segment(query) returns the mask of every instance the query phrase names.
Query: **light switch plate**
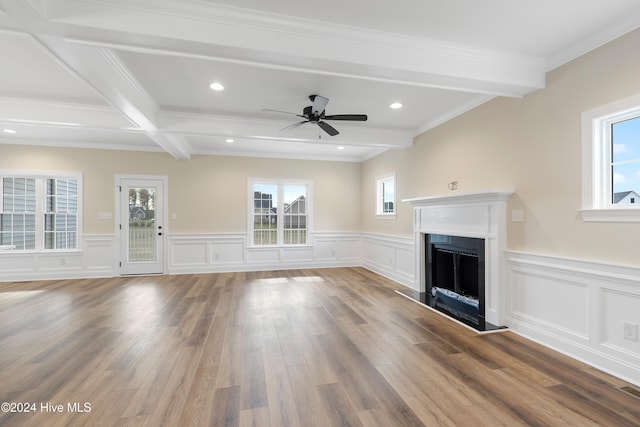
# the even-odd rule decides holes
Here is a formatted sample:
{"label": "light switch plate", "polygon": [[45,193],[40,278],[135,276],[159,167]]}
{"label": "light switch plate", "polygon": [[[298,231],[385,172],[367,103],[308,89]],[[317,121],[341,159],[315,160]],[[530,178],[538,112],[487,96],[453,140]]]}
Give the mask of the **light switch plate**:
{"label": "light switch plate", "polygon": [[524,211],[521,209],[515,209],[511,211],[511,218],[512,222],[524,222]]}

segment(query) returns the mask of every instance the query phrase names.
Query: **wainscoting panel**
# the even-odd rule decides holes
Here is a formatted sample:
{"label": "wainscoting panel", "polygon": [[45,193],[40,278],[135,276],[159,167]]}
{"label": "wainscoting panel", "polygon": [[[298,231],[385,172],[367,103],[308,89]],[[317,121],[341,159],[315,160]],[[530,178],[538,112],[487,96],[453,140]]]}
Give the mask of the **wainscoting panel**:
{"label": "wainscoting panel", "polygon": [[28,252],[0,252],[0,281],[10,281],[81,278],[92,277],[113,277],[115,273],[114,252],[114,236],[85,235],[82,244],[82,250],[72,251]]}
{"label": "wainscoting panel", "polygon": [[377,273],[387,277],[415,290],[419,290],[419,280],[415,276],[415,262],[414,239],[391,236],[387,236],[370,234],[362,234],[362,265],[367,268]]}
{"label": "wainscoting panel", "polygon": [[536,322],[544,325],[549,328],[556,328],[560,332],[566,333],[585,340],[589,340],[589,290],[587,285],[573,282],[568,276],[564,278],[560,275],[544,276],[538,274],[530,269],[515,267],[511,285],[514,292],[511,313],[513,317],[525,318],[530,322]]}
{"label": "wainscoting panel", "polygon": [[168,238],[168,274],[197,273],[202,273],[222,271],[243,271],[246,263],[245,248],[246,234],[170,234]]}
{"label": "wainscoting panel", "polygon": [[359,266],[361,259],[361,240],[360,233],[313,233],[312,238],[313,244],[308,246],[276,247],[248,247],[246,234],[232,234],[182,235],[174,234],[169,236],[169,259],[168,270],[170,274],[202,272],[245,271],[270,270],[300,268],[350,266]]}
{"label": "wainscoting panel", "polygon": [[185,237],[170,239],[169,254],[170,265],[182,267],[193,267],[195,268],[207,266],[210,262],[209,257],[210,259],[208,248],[211,243],[209,239],[192,236],[191,238]]}
{"label": "wainscoting panel", "polygon": [[507,283],[509,294],[510,312],[509,327],[520,334],[634,383],[640,385],[640,338],[638,332],[640,321],[640,267],[618,265],[507,251],[506,258],[508,262]]}
{"label": "wainscoting panel", "polygon": [[[601,343],[606,346],[621,353],[625,353],[636,354],[640,353],[638,330],[640,323],[640,291],[632,292],[609,288],[602,288],[600,302],[600,316],[604,321],[601,328]],[[635,340],[625,338],[625,325],[629,328],[629,332],[635,335]]]}

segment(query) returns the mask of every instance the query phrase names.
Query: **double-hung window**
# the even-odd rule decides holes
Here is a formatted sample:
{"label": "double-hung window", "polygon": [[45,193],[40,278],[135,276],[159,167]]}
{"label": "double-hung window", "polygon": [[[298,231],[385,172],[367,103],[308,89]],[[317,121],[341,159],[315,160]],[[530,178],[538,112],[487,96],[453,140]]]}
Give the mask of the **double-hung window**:
{"label": "double-hung window", "polygon": [[640,221],[640,94],[587,112],[583,113],[583,152],[582,159],[583,169],[582,216],[587,221],[634,222]]}
{"label": "double-hung window", "polygon": [[311,204],[311,183],[306,181],[267,180],[251,179],[249,185],[249,237],[251,246],[273,246],[304,245],[308,244],[310,232]]}
{"label": "double-hung window", "polygon": [[14,171],[0,171],[0,250],[18,251],[23,250],[43,251],[50,250],[77,250],[80,231],[81,181],[79,173],[70,175],[22,173]]}
{"label": "double-hung window", "polygon": [[7,250],[33,250],[36,246],[36,180],[32,177],[25,177],[3,176],[1,179],[2,183],[0,190],[2,193],[0,211],[0,248]]}

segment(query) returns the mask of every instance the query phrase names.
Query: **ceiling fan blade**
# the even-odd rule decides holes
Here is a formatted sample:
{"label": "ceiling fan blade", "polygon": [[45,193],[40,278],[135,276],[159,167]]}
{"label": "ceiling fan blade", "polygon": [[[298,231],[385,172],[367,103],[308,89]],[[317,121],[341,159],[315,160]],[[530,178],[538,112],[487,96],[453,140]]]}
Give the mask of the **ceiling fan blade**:
{"label": "ceiling fan blade", "polygon": [[327,104],[329,100],[328,98],[320,96],[321,95],[311,95],[309,98],[311,99],[313,103],[312,108],[312,114],[318,116],[324,111]]}
{"label": "ceiling fan blade", "polygon": [[267,109],[262,109],[263,112],[271,112],[282,113],[292,115],[294,115],[298,117],[305,117],[296,113],[284,111],[279,110]]}
{"label": "ceiling fan blade", "polygon": [[306,123],[310,122],[308,120],[304,120],[304,121],[297,122],[285,127],[285,128],[280,129],[280,131],[284,131],[296,128],[300,126],[305,123]]}
{"label": "ceiling fan blade", "polygon": [[321,121],[317,121],[319,122],[316,122],[321,129],[322,129],[331,136],[335,136],[336,135],[340,133],[333,127],[329,124],[325,122]]}
{"label": "ceiling fan blade", "polygon": [[364,114],[342,114],[338,115],[331,115],[322,117],[323,119],[328,120],[333,120],[354,121],[367,121],[368,117]]}

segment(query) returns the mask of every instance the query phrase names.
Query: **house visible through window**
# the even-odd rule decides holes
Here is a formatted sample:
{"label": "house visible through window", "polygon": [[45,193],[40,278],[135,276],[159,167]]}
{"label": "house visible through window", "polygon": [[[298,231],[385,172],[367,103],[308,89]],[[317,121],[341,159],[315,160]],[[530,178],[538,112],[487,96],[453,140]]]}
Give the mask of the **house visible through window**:
{"label": "house visible through window", "polygon": [[251,210],[249,222],[251,244],[255,246],[278,245],[304,245],[308,243],[310,210],[310,183],[306,182],[299,183],[282,181],[272,181],[252,180],[250,184]]}
{"label": "house visible through window", "polygon": [[24,176],[17,173],[0,173],[0,250],[36,250],[77,249],[80,230],[79,223],[79,194],[80,182],[78,177]]}
{"label": "house visible through window", "polygon": [[376,194],[376,215],[383,216],[392,217],[396,214],[395,185],[395,175],[389,175],[377,179]]}
{"label": "house visible through window", "polygon": [[582,113],[582,131],[583,135],[582,150],[582,217],[587,221],[640,221],[640,206],[638,202],[640,195],[640,94]]}
{"label": "house visible through window", "polygon": [[77,248],[77,237],[78,229],[77,225],[78,215],[78,185],[77,180],[73,179],[47,178],[45,182],[46,193],[45,195],[46,199],[44,229],[44,249],[73,249]]}
{"label": "house visible through window", "polygon": [[636,204],[636,198],[640,196],[640,116],[611,124],[611,179],[612,183],[611,200],[612,204],[619,206]]}

